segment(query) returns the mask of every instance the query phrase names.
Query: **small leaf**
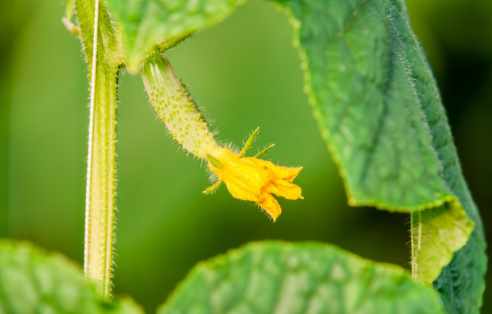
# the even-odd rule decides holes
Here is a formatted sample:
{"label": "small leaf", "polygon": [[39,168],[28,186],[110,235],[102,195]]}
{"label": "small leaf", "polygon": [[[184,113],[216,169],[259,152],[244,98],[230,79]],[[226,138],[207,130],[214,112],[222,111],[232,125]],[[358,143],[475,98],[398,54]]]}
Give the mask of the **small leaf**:
{"label": "small leaf", "polygon": [[174,45],[196,31],[219,22],[238,6],[246,0],[184,0],[178,1],[144,0],[139,1],[123,0],[107,0],[108,5],[113,16],[119,23],[122,34],[122,43],[125,53],[125,64],[131,73],[139,72],[145,60],[158,48],[164,50]]}
{"label": "small leaf", "polygon": [[195,268],[166,304],[159,309],[158,314],[225,313],[259,314],[288,313],[331,314],[346,313],[383,314],[387,313],[412,314],[435,314],[444,313],[439,296],[433,289],[413,281],[403,269],[390,265],[376,264],[331,246],[313,243],[299,244],[291,244],[275,242],[264,242],[250,245],[199,265]]}
{"label": "small leaf", "polygon": [[49,313],[58,314],[72,313],[117,314],[139,314],[144,313],[129,299],[119,299],[111,302],[97,293],[94,285],[86,281],[83,275],[77,267],[60,255],[50,254],[35,248],[26,243],[16,243],[4,241],[0,241],[0,313],[19,314]]}

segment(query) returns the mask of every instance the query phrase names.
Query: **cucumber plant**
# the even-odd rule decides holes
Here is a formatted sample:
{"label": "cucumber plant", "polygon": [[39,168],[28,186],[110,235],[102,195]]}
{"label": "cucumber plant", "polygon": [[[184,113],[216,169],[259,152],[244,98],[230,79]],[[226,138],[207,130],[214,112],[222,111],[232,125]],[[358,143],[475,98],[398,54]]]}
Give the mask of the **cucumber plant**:
{"label": "cucumber plant", "polygon": [[[410,218],[411,270],[366,260],[327,244],[309,243],[257,242],[198,265],[159,309],[160,313],[479,313],[485,288],[484,277],[486,269],[485,240],[479,213],[465,182],[436,84],[421,47],[410,28],[404,0],[271,0],[272,5],[285,13],[294,31],[294,41],[304,75],[305,90],[323,138],[344,182],[350,206],[372,206],[377,209],[408,214]],[[117,133],[118,78],[122,69],[140,76],[154,111],[183,150],[201,160],[214,179],[211,185],[202,192],[210,194],[223,185],[234,198],[256,203],[274,221],[283,213],[276,196],[292,200],[302,199],[302,189],[294,182],[302,167],[280,166],[263,158],[272,145],[250,154],[258,129],[253,131],[239,151],[220,143],[166,57],[166,51],[200,30],[220,22],[247,1],[239,0],[68,0],[63,24],[80,39],[87,65],[90,111],[87,162],[84,274],[62,257],[39,250],[25,243],[0,242],[0,313],[143,313],[131,299],[111,297],[117,181],[116,151]]]}

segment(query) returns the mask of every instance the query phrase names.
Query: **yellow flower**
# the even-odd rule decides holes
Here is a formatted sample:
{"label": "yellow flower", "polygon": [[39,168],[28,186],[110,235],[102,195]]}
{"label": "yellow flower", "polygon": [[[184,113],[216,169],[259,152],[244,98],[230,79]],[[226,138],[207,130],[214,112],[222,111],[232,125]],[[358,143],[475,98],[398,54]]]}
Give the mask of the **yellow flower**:
{"label": "yellow flower", "polygon": [[252,157],[244,157],[226,148],[221,148],[216,150],[213,154],[209,154],[208,161],[209,169],[218,177],[220,181],[224,182],[228,190],[233,197],[241,200],[252,201],[256,203],[275,221],[282,212],[280,205],[273,195],[279,196],[291,200],[302,199],[302,189],[297,185],[292,183],[302,169],[302,167],[284,167],[275,165],[271,162]]}
{"label": "yellow flower", "polygon": [[240,152],[236,153],[218,144],[198,108],[185,87],[177,77],[168,61],[160,55],[156,55],[145,65],[143,73],[144,84],[154,109],[171,133],[174,139],[182,146],[184,150],[201,159],[207,160],[209,168],[219,179],[203,192],[209,194],[214,191],[224,182],[232,196],[238,199],[256,202],[275,221],[281,213],[281,208],[274,195],[293,200],[302,199],[301,188],[292,182],[303,168],[282,167],[258,158],[274,146],[268,146],[253,157],[244,157],[247,150],[251,148],[255,139],[259,133],[259,128],[255,129],[247,139]]}

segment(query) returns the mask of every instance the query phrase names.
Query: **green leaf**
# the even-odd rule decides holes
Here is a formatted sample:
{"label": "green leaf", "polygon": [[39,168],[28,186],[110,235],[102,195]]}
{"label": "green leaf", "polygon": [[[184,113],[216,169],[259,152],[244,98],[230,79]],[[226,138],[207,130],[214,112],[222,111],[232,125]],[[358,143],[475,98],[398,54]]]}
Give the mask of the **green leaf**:
{"label": "green leaf", "polygon": [[0,240],[0,313],[19,314],[49,313],[58,314],[72,313],[117,314],[138,314],[143,313],[131,300],[122,299],[111,302],[96,293],[95,286],[88,282],[77,267],[60,255],[50,254],[35,248],[26,243],[14,243]]}
{"label": "green leaf", "polygon": [[411,30],[403,1],[391,0],[327,1],[306,0],[302,1],[283,1],[289,9],[301,52],[306,78],[307,92],[324,136],[345,180],[351,205],[371,205],[383,209],[413,213],[415,223],[412,227],[412,262],[416,278],[429,283],[434,281],[444,300],[448,311],[455,313],[478,313],[481,306],[486,265],[485,244],[480,218],[465,183],[446,117],[434,79],[420,47]]}
{"label": "green leaf", "polygon": [[221,21],[226,16],[235,8],[246,1],[244,0],[187,0],[183,1],[169,0],[107,0],[111,12],[119,24],[122,35],[122,43],[125,53],[125,63],[129,71],[134,73],[140,71],[146,58],[155,52],[156,48],[164,50],[172,46],[196,31]]}
{"label": "green leaf", "polygon": [[448,314],[480,313],[480,309],[482,305],[482,298],[485,288],[485,282],[483,278],[487,267],[487,259],[484,252],[486,244],[483,235],[483,229],[480,224],[472,234],[466,246],[458,251],[453,258],[450,264],[444,268],[438,279],[434,282],[434,286],[440,293]]}
{"label": "green leaf", "polygon": [[291,244],[276,242],[264,242],[247,246],[197,266],[165,305],[159,309],[158,314],[225,313],[252,313],[256,314],[289,313],[362,313],[369,314],[400,313],[436,314],[444,313],[438,294],[431,288],[415,282],[410,277],[403,269],[390,265],[376,264],[331,246],[313,243],[299,244]]}

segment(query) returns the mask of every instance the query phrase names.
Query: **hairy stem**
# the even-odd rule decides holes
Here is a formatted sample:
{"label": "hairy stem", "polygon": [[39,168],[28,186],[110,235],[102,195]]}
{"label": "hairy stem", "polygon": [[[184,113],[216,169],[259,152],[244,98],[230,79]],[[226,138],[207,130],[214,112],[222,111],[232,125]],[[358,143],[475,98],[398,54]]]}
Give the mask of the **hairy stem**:
{"label": "hairy stem", "polygon": [[91,104],[87,172],[85,234],[84,261],[84,269],[86,276],[95,281],[100,291],[105,295],[110,295],[111,291],[112,267],[113,263],[112,258],[113,253],[115,220],[116,170],[116,143],[117,75],[118,69],[97,65],[95,75],[93,100]]}
{"label": "hairy stem", "polygon": [[411,273],[413,279],[418,280],[418,272],[419,274],[418,266],[419,266],[417,261],[419,252],[420,252],[422,239],[422,231],[421,214],[420,212],[410,213],[411,225],[410,229],[411,247]]}
{"label": "hairy stem", "polygon": [[77,15],[81,30],[80,34],[89,67],[90,93],[90,112],[88,146],[85,220],[84,270],[87,277],[95,282],[100,293],[107,296],[111,294],[112,285],[111,281],[112,277],[115,218],[116,170],[116,123],[118,67],[116,62],[111,62],[110,54],[114,53],[113,34],[108,16],[101,0],[77,0]]}

